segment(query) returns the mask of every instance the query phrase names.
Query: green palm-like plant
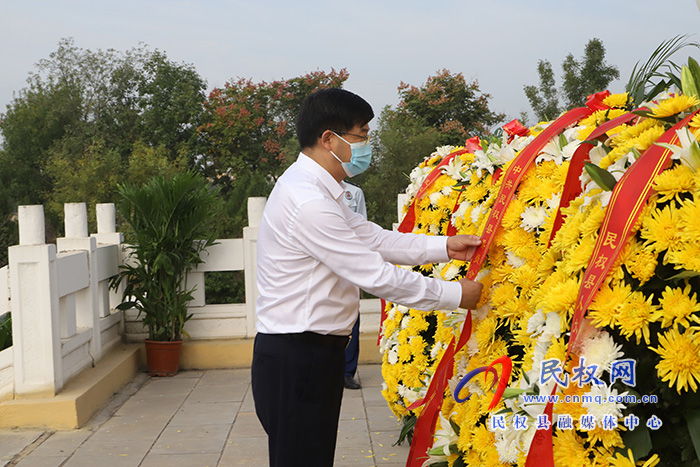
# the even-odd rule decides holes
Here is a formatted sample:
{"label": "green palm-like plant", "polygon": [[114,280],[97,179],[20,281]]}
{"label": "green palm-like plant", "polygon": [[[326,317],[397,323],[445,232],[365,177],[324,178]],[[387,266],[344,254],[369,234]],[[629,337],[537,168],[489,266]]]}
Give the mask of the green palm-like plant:
{"label": "green palm-like plant", "polygon": [[120,185],[119,192],[122,198],[119,209],[128,226],[126,237],[129,250],[129,258],[111,284],[113,288],[126,279],[120,309],[136,308],[144,317],[143,321],[149,331],[149,339],[156,341],[177,341],[182,339],[184,325],[191,316],[188,312],[187,305],[192,299],[194,289],[187,286],[187,273],[202,262],[201,253],[215,243],[213,235],[208,232],[207,221],[212,212],[216,197],[204,179],[194,173],[186,172],[170,178],[156,177],[144,186]]}

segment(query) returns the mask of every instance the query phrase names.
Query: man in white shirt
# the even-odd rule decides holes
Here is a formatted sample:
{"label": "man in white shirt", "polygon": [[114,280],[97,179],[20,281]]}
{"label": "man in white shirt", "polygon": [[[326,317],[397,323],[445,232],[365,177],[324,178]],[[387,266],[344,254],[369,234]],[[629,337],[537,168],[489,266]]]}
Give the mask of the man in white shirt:
{"label": "man in white shirt", "polygon": [[374,115],[370,105],[359,96],[338,88],[318,90],[303,101],[297,120],[297,135],[302,151],[297,160],[278,180],[265,208],[259,228],[257,281],[259,296],[256,306],[257,321],[252,370],[252,386],[257,415],[268,435],[270,466],[332,466],[333,462],[344,379],[344,352],[359,306],[359,288],[379,297],[420,310],[474,308],[481,295],[481,284],[464,279],[454,282],[440,281],[393,265],[443,262],[451,259],[470,260],[480,241],[477,237],[464,235],[445,237],[405,234],[385,230],[354,213],[343,202],[344,178],[356,175],[368,167],[371,154],[368,123]]}

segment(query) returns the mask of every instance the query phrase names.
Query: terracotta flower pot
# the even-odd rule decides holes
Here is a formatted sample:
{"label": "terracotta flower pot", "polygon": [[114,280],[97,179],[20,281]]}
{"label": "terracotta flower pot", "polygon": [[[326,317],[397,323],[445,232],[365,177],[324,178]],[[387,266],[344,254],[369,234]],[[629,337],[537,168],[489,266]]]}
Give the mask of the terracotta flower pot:
{"label": "terracotta flower pot", "polygon": [[173,376],[178,373],[179,368],[181,349],[183,341],[155,341],[145,340],[147,355],[148,371],[150,376]]}

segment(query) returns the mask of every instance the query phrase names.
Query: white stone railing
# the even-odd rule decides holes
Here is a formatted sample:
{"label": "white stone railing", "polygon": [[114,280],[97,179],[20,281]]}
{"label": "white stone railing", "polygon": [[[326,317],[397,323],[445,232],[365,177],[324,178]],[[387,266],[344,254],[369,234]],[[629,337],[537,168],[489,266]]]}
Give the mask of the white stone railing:
{"label": "white stone railing", "polygon": [[[9,267],[0,268],[0,316],[9,311],[12,315],[13,346],[0,353],[0,400],[16,397],[54,395],[60,392],[67,380],[93,365],[122,342],[140,342],[147,334],[135,310],[119,311],[115,308],[121,301],[121,291],[109,291],[109,278],[115,275],[127,254],[122,235],[115,229],[115,209],[113,204],[97,204],[97,234],[88,235],[87,209],[85,203],[65,204],[65,238],[58,238],[55,245],[45,243],[43,206],[19,206],[20,243],[9,248]],[[193,316],[184,327],[192,340],[247,338],[255,336],[256,252],[258,228],[266,198],[249,198],[248,203],[249,221],[241,239],[222,239],[205,253],[204,262],[188,276],[188,285],[196,284],[196,291],[190,307]],[[205,296],[205,273],[216,271],[244,271],[245,303],[219,305],[207,304]],[[361,333],[375,333],[379,330],[380,308],[379,299],[361,300]]]}

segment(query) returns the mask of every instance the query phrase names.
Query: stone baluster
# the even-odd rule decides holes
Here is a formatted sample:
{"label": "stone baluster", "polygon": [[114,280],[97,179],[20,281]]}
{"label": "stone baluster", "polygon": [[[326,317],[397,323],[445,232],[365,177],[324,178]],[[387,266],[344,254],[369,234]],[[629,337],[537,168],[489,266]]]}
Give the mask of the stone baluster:
{"label": "stone baluster", "polygon": [[45,227],[43,205],[32,206],[19,206],[18,212],[20,244],[9,248],[10,281],[14,356],[14,374],[15,394],[19,397],[36,397],[53,396],[63,388],[61,345],[59,329],[59,304],[55,245],[45,243]]}

